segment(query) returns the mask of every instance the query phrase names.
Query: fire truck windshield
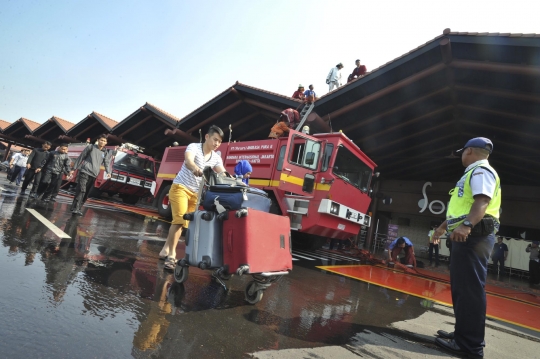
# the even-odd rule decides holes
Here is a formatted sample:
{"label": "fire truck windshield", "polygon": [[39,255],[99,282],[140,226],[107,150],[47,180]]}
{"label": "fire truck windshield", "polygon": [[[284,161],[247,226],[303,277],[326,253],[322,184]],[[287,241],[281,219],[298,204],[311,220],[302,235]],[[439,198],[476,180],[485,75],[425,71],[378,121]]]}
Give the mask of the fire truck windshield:
{"label": "fire truck windshield", "polygon": [[349,150],[343,146],[341,144],[338,149],[332,172],[338,177],[364,192],[368,191],[372,174],[372,170]]}
{"label": "fire truck windshield", "polygon": [[131,172],[135,174],[149,178],[155,179],[154,170],[154,163],[148,159],[140,157],[130,154],[124,152],[118,151],[116,155],[114,160],[113,169]]}

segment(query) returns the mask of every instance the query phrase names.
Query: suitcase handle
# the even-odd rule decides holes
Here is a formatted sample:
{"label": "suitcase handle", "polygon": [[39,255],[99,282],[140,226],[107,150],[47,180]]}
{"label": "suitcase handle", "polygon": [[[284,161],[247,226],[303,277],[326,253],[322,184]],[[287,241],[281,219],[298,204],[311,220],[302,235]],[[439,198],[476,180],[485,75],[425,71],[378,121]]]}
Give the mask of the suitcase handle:
{"label": "suitcase handle", "polygon": [[227,245],[229,252],[231,252],[233,251],[232,244],[232,239],[233,231],[232,229],[228,231],[227,240]]}

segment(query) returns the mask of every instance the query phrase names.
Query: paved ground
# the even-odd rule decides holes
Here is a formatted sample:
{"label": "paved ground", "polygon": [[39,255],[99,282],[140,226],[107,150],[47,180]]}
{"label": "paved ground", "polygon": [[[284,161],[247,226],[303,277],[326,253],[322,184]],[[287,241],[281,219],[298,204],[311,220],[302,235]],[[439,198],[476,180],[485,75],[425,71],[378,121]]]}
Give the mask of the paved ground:
{"label": "paved ground", "polygon": [[[72,217],[67,208],[71,200],[62,196],[57,203],[46,204],[15,194],[16,187],[8,184],[0,175],[0,249],[0,349],[2,358],[104,358],[388,358],[449,357],[432,344],[436,329],[451,329],[453,321],[452,309],[418,298],[326,272],[315,267],[320,265],[355,264],[354,258],[311,251],[294,251],[294,271],[267,290],[262,301],[253,307],[244,302],[244,289],[250,277],[232,277],[227,291],[212,279],[209,272],[192,270],[186,284],[176,284],[171,274],[164,272],[157,256],[168,230],[168,224],[102,204],[95,203],[85,207],[83,217]],[[540,333],[490,320],[487,326],[486,358],[536,358]],[[183,254],[183,244],[179,248],[179,257]]]}

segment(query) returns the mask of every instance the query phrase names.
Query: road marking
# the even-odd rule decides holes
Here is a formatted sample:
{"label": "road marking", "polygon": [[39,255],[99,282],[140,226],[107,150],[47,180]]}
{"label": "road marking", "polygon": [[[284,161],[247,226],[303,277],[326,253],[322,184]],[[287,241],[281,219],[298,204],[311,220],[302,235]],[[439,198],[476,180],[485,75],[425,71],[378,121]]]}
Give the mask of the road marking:
{"label": "road marking", "polygon": [[296,253],[300,253],[300,254],[312,257],[323,260],[327,261],[328,260],[333,260],[326,257],[323,257],[315,255],[309,252],[296,250]]}
{"label": "road marking", "polygon": [[298,257],[309,260],[313,260],[311,261],[315,260],[315,259],[303,256],[293,252],[293,254],[292,255],[296,257]]}
{"label": "road marking", "polygon": [[61,238],[71,238],[70,236],[61,230],[52,223],[49,221],[39,213],[33,209],[31,209],[27,208],[27,212],[28,211],[33,215],[55,234],[56,235]]}
{"label": "road marking", "polygon": [[339,258],[344,258],[341,260],[357,261],[359,262],[360,260],[356,258],[350,257],[345,256],[333,253],[331,253],[324,251],[318,250],[315,252],[319,253],[323,253],[329,256],[333,256]]}

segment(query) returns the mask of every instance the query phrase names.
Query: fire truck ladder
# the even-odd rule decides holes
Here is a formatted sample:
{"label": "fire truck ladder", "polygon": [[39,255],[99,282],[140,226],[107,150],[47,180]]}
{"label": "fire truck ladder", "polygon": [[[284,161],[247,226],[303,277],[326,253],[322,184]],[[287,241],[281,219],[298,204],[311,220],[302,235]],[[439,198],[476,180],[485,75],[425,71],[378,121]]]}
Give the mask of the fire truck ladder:
{"label": "fire truck ladder", "polygon": [[310,103],[305,103],[300,113],[300,116],[301,120],[299,124],[296,129],[296,131],[301,131],[302,127],[307,119],[307,118],[312,111],[314,107],[314,102]]}

